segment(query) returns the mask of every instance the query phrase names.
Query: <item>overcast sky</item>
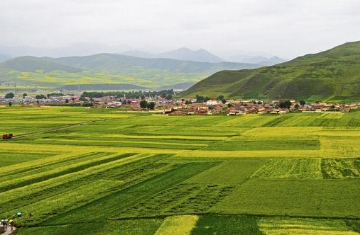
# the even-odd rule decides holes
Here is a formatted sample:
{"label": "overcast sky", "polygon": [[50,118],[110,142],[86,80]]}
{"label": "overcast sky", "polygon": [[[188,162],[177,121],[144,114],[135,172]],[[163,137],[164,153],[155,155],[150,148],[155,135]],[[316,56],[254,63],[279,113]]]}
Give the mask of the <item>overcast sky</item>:
{"label": "overcast sky", "polygon": [[76,44],[90,45],[92,49],[101,49],[117,46],[118,50],[127,49],[141,49],[149,51],[158,51],[183,47],[194,49],[204,48],[221,56],[239,53],[243,51],[268,55],[277,55],[283,57],[290,58],[308,53],[315,53],[349,41],[360,41],[360,0],[0,0],[0,45],[14,47],[25,46],[46,48],[66,47]]}

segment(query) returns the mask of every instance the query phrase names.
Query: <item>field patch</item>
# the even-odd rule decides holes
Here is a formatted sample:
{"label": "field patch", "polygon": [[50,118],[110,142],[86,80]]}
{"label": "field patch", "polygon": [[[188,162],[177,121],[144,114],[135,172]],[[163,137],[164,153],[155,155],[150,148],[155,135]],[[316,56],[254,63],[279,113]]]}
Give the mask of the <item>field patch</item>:
{"label": "field patch", "polygon": [[340,179],[359,178],[360,176],[360,159],[358,158],[356,159],[322,159],[321,165],[324,178],[329,179]]}
{"label": "field patch", "polygon": [[360,145],[357,143],[360,143],[360,137],[338,137],[335,136],[331,137],[324,137],[320,138],[321,143],[322,157],[327,158],[357,158],[359,157],[360,149]]}
{"label": "field patch", "polygon": [[340,220],[311,219],[304,219],[290,218],[286,219],[276,218],[264,218],[259,221],[259,226],[261,231],[266,235],[281,235],[285,234],[300,235],[359,235],[359,233],[351,230],[351,228],[347,226],[345,222]]}
{"label": "field patch", "polygon": [[181,184],[163,191],[151,197],[141,201],[133,206],[128,208],[122,213],[121,217],[143,217],[163,215],[181,214],[190,213],[204,213],[209,211],[214,206],[225,198],[233,190],[233,186],[205,185],[185,184]]}
{"label": "field patch", "polygon": [[305,140],[281,138],[267,138],[269,139],[259,138],[236,137],[223,141],[214,143],[203,149],[204,150],[211,150],[234,151],[248,151],[265,150],[269,151],[280,150],[320,150],[320,142],[317,140]]}
{"label": "field patch", "polygon": [[163,222],[159,229],[156,231],[155,235],[170,235],[168,234],[175,235],[190,235],[192,231],[198,220],[198,216],[194,215],[182,215],[180,216],[175,216],[167,217]]}
{"label": "field patch", "polygon": [[0,154],[0,167],[4,167],[24,162],[27,162],[52,156],[56,155],[56,153],[50,152],[15,152],[1,151]]}
{"label": "field patch", "polygon": [[192,233],[192,235],[207,235],[211,234],[222,235],[264,235],[259,229],[259,227],[257,223],[258,219],[254,217],[235,215],[205,215],[201,216]]}
{"label": "field patch", "polygon": [[254,172],[264,165],[268,161],[265,159],[242,159],[240,160],[231,160],[225,161],[218,165],[193,177],[186,182],[191,183],[208,184],[231,185],[237,185],[242,183],[249,178],[252,174]]}
{"label": "field patch", "polygon": [[360,192],[359,184],[360,180],[357,179],[347,180],[283,180],[285,179],[276,180],[250,179],[237,188],[228,196],[222,201],[210,210],[215,213],[237,214],[272,215],[310,216],[342,217],[347,218],[356,218],[360,217],[360,203],[358,199]]}
{"label": "field patch", "polygon": [[321,159],[292,159],[289,158],[285,159],[275,159],[270,162],[262,167],[256,172],[252,176],[253,178],[272,179],[322,179],[321,164]]}
{"label": "field patch", "polygon": [[64,225],[46,226],[40,226],[28,228],[19,228],[16,233],[20,235],[61,235],[78,235],[82,234],[91,235],[148,235],[154,235],[157,230],[162,223],[162,219],[135,219],[133,220],[129,220],[111,221],[94,223],[68,224]]}

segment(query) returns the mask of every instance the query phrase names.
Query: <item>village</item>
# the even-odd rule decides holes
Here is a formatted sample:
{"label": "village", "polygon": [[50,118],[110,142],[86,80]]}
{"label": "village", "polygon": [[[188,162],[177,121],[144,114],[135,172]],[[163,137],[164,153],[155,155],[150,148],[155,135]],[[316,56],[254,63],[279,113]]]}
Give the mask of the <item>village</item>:
{"label": "village", "polygon": [[56,93],[52,93],[47,95],[30,95],[24,94],[21,96],[16,96],[8,93],[4,96],[0,96],[0,104],[10,106],[14,105],[29,106],[82,106],[92,108],[116,108],[125,111],[145,111],[153,114],[166,115],[230,115],[261,114],[277,114],[314,112],[318,113],[335,112],[342,112],[344,113],[360,109],[360,103],[345,104],[322,102],[305,103],[305,101],[289,100],[273,100],[269,101],[254,99],[225,99],[223,95],[215,99],[199,96],[193,99],[176,98],[176,94],[172,95],[173,91],[169,91],[155,92],[148,96],[144,93],[122,93],[115,93],[115,94],[104,92],[85,92],[80,95]]}

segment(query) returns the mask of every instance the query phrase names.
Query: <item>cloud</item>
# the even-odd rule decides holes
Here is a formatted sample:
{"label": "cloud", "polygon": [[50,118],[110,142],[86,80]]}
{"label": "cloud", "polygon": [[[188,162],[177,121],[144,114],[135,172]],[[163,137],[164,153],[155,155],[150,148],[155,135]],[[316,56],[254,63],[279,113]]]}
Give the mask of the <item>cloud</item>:
{"label": "cloud", "polygon": [[288,0],[135,0],[0,0],[0,45],[15,46],[50,47],[63,47],[78,43],[102,44],[110,46],[121,45],[128,45],[135,48],[168,49],[185,46],[193,48],[205,48],[220,54],[224,54],[240,50],[253,51],[258,51],[269,54],[290,57],[312,52],[317,52],[347,41],[360,40],[360,33],[357,29],[360,22],[360,2],[356,0],[304,0],[300,1]]}

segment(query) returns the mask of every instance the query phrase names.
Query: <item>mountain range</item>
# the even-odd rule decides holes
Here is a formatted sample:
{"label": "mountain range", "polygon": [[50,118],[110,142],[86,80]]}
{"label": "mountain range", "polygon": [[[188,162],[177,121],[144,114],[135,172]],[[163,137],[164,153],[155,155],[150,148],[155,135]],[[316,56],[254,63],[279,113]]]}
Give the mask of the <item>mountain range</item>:
{"label": "mountain range", "polygon": [[231,61],[239,63],[245,63],[258,64],[262,65],[269,66],[286,62],[286,60],[276,56],[271,57],[259,56],[252,56],[241,54],[237,54],[239,55],[232,56],[227,59],[227,61]]}
{"label": "mountain range", "polygon": [[272,66],[253,69],[247,69],[236,71],[220,71],[194,85],[194,86],[181,94],[183,97],[193,97],[197,95],[203,95],[213,97],[224,95],[228,98],[249,98],[282,99],[289,98],[313,100],[323,100],[327,99],[334,100],[360,100],[360,42],[350,42],[317,54],[311,54],[300,57],[288,62]]}
{"label": "mountain range", "polygon": [[215,63],[187,61],[163,58],[142,58],[131,56],[105,53],[88,56],[79,56],[55,58],[47,57],[35,57],[27,56],[10,59],[0,63],[0,80],[3,85],[13,84],[16,79],[19,87],[35,87],[47,89],[53,89],[61,87],[65,85],[92,84],[127,84],[150,88],[186,84],[190,84],[195,83],[208,76],[216,72],[223,70],[234,70],[259,67],[259,65],[225,62]]}
{"label": "mountain range", "polygon": [[185,48],[178,49],[158,54],[154,54],[141,51],[137,50],[123,52],[122,55],[126,55],[131,56],[143,58],[165,58],[181,60],[192,61],[204,62],[215,63],[225,62],[225,61],[238,63],[257,64],[263,66],[267,66],[285,62],[285,60],[276,56],[271,57],[259,56],[252,56],[241,54],[234,56],[227,57],[225,60],[215,55],[204,49],[193,50]]}
{"label": "mountain range", "polygon": [[182,48],[178,49],[165,52],[158,54],[153,54],[140,51],[137,50],[133,51],[128,51],[120,54],[137,57],[144,58],[163,58],[179,60],[192,61],[200,62],[217,63],[225,62],[224,60],[211,53],[206,50],[202,49],[197,50],[193,50],[186,48]]}

